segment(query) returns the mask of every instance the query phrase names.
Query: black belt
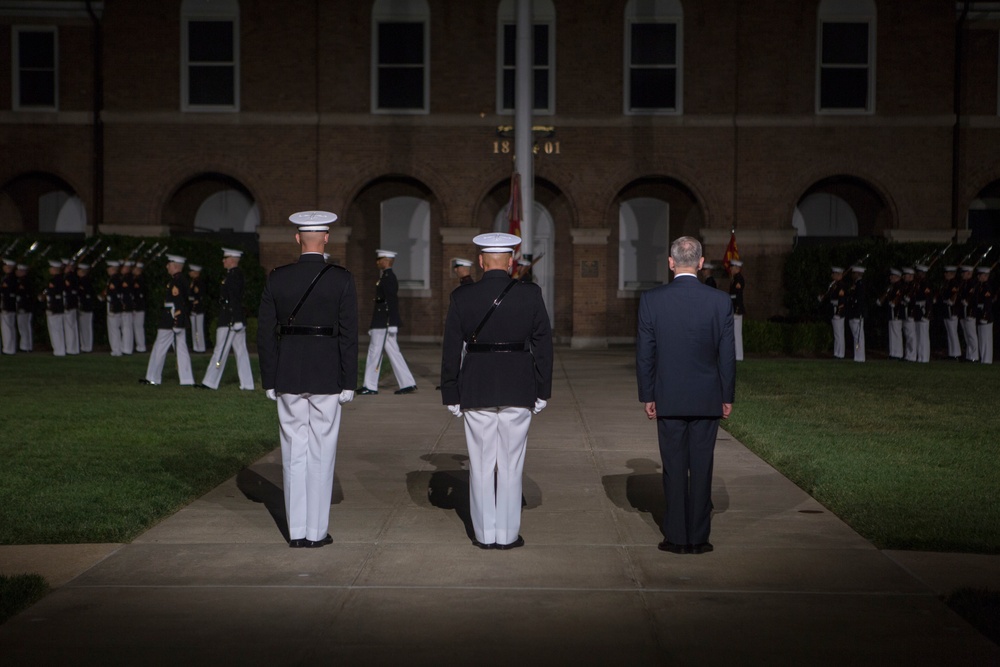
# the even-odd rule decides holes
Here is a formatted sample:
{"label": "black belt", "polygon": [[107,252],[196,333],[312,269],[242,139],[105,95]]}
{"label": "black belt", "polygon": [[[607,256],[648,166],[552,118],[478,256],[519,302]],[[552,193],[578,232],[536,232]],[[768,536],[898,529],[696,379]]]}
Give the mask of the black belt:
{"label": "black belt", "polygon": [[283,336],[288,335],[321,336],[333,337],[337,335],[336,328],[331,326],[324,327],[320,326],[288,325],[282,325],[278,327],[278,334]]}
{"label": "black belt", "polygon": [[529,347],[527,342],[508,343],[501,342],[493,343],[483,343],[479,342],[466,344],[466,351],[471,353],[486,352],[520,352],[529,351]]}

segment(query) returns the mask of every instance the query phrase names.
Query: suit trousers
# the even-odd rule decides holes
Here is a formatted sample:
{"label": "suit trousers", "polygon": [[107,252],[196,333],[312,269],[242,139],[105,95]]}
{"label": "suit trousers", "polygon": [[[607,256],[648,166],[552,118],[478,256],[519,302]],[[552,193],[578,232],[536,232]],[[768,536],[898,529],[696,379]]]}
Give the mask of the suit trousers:
{"label": "suit trousers", "polygon": [[237,369],[241,390],[254,390],[254,381],[248,352],[246,344],[246,328],[236,331],[228,327],[220,327],[216,329],[215,342],[215,348],[204,377],[202,384],[213,389],[218,389],[231,348],[236,356]]}
{"label": "suit trousers", "polygon": [[667,540],[677,545],[700,544],[709,542],[712,504],[711,497],[715,442],[719,425],[719,418],[679,418],[659,417],[657,421],[659,446],[663,468],[663,484],[667,507],[662,528]]}
{"label": "suit trousers", "polygon": [[134,344],[134,351],[141,353],[146,352],[145,331],[145,311],[139,310],[132,312],[132,324]]}
{"label": "suit trousers", "polygon": [[58,313],[46,312],[46,319],[50,342],[54,356],[66,356],[64,320],[64,313]]}
{"label": "suit trousers", "polygon": [[335,463],[342,410],[338,395],[300,394],[282,393],[277,396],[282,458],[285,506],[290,540],[303,539],[319,541],[328,534]]}
{"label": "suit trousers", "polygon": [[378,382],[383,352],[389,359],[394,374],[400,388],[415,386],[415,381],[401,352],[398,343],[398,332],[396,327],[391,327],[387,329],[369,329],[370,338],[363,386],[375,392],[378,388]]}
{"label": "suit trousers", "polygon": [[77,315],[79,342],[79,351],[88,353],[93,351],[93,312],[86,312],[78,309]]}
{"label": "suit trousers", "polygon": [[902,328],[902,321],[897,319],[890,319],[888,322],[888,355],[890,359],[902,359],[903,355]]}
{"label": "suit trousers", "polygon": [[966,360],[975,362],[979,360],[979,345],[976,318],[972,317],[966,317],[961,320],[963,326],[966,345]]}
{"label": "suit trousers", "polygon": [[831,320],[834,341],[833,348],[833,353],[834,357],[840,359],[844,358],[845,350],[845,342],[844,321],[843,317],[834,316]]}
{"label": "suit trousers", "polygon": [[157,336],[151,351],[145,379],[153,384],[160,384],[166,355],[172,345],[174,346],[177,359],[177,364],[180,386],[190,386],[194,384],[194,379],[192,371],[190,356],[187,347],[185,330],[180,328],[172,329],[158,329]]}
{"label": "suit trousers", "polygon": [[743,315],[734,315],[733,317],[734,325],[735,357],[737,361],[742,361],[744,357],[743,350],[743,337],[742,335]]}
{"label": "suit trousers", "polygon": [[977,333],[979,348],[979,362],[983,364],[992,364],[993,356],[993,322],[987,323],[977,323]]}
{"label": "suit trousers", "polygon": [[195,352],[206,352],[205,325],[205,313],[190,313],[191,324],[192,350]]}
{"label": "suit trousers", "polygon": [[17,323],[20,341],[19,346],[19,351],[29,352],[33,351],[33,313],[28,311],[19,311],[17,315]]}
{"label": "suit trousers", "polygon": [[483,544],[511,544],[518,539],[521,517],[522,495],[522,478],[528,432],[532,415],[530,409],[518,407],[500,407],[502,408],[464,410],[466,440],[469,454],[470,486],[470,512],[476,539]]}
{"label": "suit trousers", "polygon": [[111,349],[111,356],[122,356],[122,313],[113,313],[109,311],[107,314],[107,333],[109,345]]}
{"label": "suit trousers", "polygon": [[131,355],[134,351],[134,328],[133,330],[134,314],[132,311],[126,311],[121,314],[121,329],[122,352],[126,355]]}
{"label": "suit trousers", "polygon": [[3,311],[0,315],[0,337],[2,337],[2,350],[3,354],[15,354],[17,350],[17,320],[15,311]]}
{"label": "suit trousers", "polygon": [[66,353],[72,355],[79,354],[80,348],[77,316],[78,309],[69,309],[64,312],[63,316],[64,338]]}
{"label": "suit trousers", "polygon": [[962,353],[958,329],[958,320],[957,316],[944,317],[943,321],[946,332],[948,349],[948,354],[950,358],[956,359],[960,357]]}

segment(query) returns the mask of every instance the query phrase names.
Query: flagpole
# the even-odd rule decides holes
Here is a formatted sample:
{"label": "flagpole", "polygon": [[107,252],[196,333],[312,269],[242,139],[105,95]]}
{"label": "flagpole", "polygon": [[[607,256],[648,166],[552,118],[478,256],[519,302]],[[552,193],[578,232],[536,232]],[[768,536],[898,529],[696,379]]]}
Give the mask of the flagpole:
{"label": "flagpole", "polygon": [[516,9],[515,111],[515,169],[520,175],[520,190],[522,206],[521,215],[521,256],[531,260],[533,252],[533,215],[534,193],[532,114],[533,104],[533,84],[532,57],[533,53],[532,22],[532,0],[517,0]]}

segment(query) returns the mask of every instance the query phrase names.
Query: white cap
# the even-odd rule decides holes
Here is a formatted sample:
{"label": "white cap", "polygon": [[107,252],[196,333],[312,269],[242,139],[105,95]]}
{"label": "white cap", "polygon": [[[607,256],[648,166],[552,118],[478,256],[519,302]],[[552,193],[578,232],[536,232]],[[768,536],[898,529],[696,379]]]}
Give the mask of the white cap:
{"label": "white cap", "polygon": [[470,267],[473,265],[472,261],[468,259],[455,257],[457,258],[452,258],[451,263],[452,268],[459,266],[463,266]]}
{"label": "white cap", "polygon": [[988,274],[992,271],[991,267],[985,266],[981,266],[977,268],[977,272],[981,274]]}
{"label": "white cap", "polygon": [[531,261],[525,258],[519,258],[516,263],[520,266],[529,266],[531,265]]}
{"label": "white cap", "polygon": [[123,266],[131,267],[135,265],[135,262],[132,260],[126,260],[123,262]]}
{"label": "white cap", "polygon": [[186,262],[186,258],[182,256],[170,254],[166,254],[167,261],[171,263],[176,263],[183,264]]}
{"label": "white cap", "polygon": [[943,269],[944,272],[956,272],[957,270],[957,266],[953,265],[946,265]]}
{"label": "white cap", "polygon": [[915,272],[913,268],[909,267],[904,267],[902,271],[904,275],[905,274],[914,274]]}
{"label": "white cap", "polygon": [[52,268],[60,268],[64,265],[63,264],[60,260],[49,260],[49,266]]}
{"label": "white cap", "polygon": [[739,267],[743,267],[743,262],[740,260],[731,260],[730,263],[731,266]]}
{"label": "white cap", "polygon": [[914,266],[916,270],[922,272],[927,272],[930,268],[926,265],[922,264],[918,264]]}
{"label": "white cap", "polygon": [[891,275],[900,276],[902,275],[902,272],[898,269],[894,268],[890,268],[889,272]]}
{"label": "white cap", "polygon": [[397,256],[397,252],[389,250],[383,249],[377,249],[376,254],[377,258],[394,258]]}
{"label": "white cap", "polygon": [[970,265],[961,265],[961,268],[960,266],[962,272],[972,272],[974,269],[974,267]]}
{"label": "white cap", "polygon": [[713,270],[715,269],[715,265],[713,263],[709,262],[704,262],[702,266],[702,269],[707,270]]}
{"label": "white cap", "polygon": [[29,269],[28,265],[24,264],[17,264],[16,269],[19,270],[26,271]]}
{"label": "white cap", "polygon": [[243,252],[239,250],[227,248],[222,248],[223,253],[224,257],[232,257],[239,258],[243,256]]}
{"label": "white cap", "polygon": [[480,247],[480,252],[487,253],[512,253],[515,247],[521,243],[521,238],[515,235],[499,232],[494,232],[478,235],[473,239],[473,243]]}
{"label": "white cap", "polygon": [[91,268],[89,264],[83,263],[77,264],[77,268],[81,270],[88,270]]}
{"label": "white cap", "polygon": [[13,260],[4,257],[3,262],[4,264],[10,266],[16,266],[17,263]]}
{"label": "white cap", "polygon": [[199,265],[193,264],[189,264],[188,267],[189,267],[189,271],[200,272],[202,271],[202,267]]}
{"label": "white cap", "polygon": [[851,267],[851,271],[855,273],[863,274],[866,270],[864,266],[856,265]]}
{"label": "white cap", "polygon": [[59,261],[61,261],[61,265],[67,265],[71,263],[71,260],[67,258],[63,258]]}
{"label": "white cap", "polygon": [[831,266],[831,272],[834,273],[843,273],[844,271],[845,270],[841,267],[837,266]]}
{"label": "white cap", "polygon": [[135,265],[136,268],[144,268],[144,263],[140,261],[137,261]]}
{"label": "white cap", "polygon": [[108,266],[117,268],[121,266],[121,262],[117,260],[108,260],[107,263]]}
{"label": "white cap", "polygon": [[329,225],[338,219],[337,215],[331,212],[315,211],[303,211],[292,214],[289,219],[293,224],[298,225],[298,232],[329,232]]}

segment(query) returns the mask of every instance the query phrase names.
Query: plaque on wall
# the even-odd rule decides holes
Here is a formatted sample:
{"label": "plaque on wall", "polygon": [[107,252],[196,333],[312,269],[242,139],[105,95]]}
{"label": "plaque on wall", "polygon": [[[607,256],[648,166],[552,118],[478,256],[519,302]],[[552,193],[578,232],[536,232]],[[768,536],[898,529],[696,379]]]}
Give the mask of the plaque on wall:
{"label": "plaque on wall", "polygon": [[587,261],[585,260],[581,262],[581,273],[580,271],[581,278],[599,278],[599,260]]}

